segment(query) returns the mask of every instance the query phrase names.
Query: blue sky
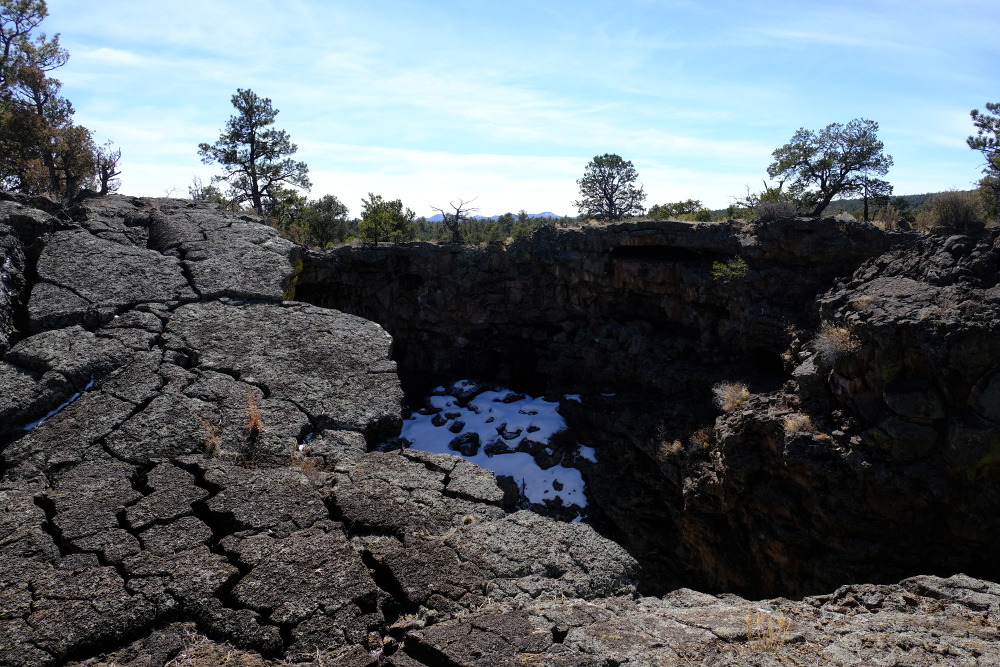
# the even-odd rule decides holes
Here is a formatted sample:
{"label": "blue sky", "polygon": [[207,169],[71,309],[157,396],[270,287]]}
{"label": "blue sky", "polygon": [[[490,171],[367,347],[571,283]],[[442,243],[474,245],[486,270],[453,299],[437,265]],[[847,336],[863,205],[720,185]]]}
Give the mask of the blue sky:
{"label": "blue sky", "polygon": [[576,183],[592,156],[609,152],[633,161],[651,204],[696,198],[713,208],[725,207],[749,185],[759,190],[774,149],[788,141],[799,126],[817,130],[830,123],[865,117],[878,122],[886,150],[896,160],[887,177],[899,195],[971,186],[978,178],[982,158],[964,142],[972,130],[968,111],[1000,98],[1000,4],[994,0],[825,2],[554,1],[349,2],[310,0],[125,1],[48,0],[49,16],[41,28],[59,34],[72,59],[56,74],[77,111],[76,121],[123,148],[123,194],[185,196],[194,174],[207,181],[218,169],[199,162],[197,143],[215,141],[233,109],[229,100],[237,88],[250,88],[280,109],[276,126],[288,131],[311,171],[313,198],[335,193],[356,215],[367,192],[399,199],[422,216],[456,198],[473,199],[487,215],[522,209],[575,215]]}

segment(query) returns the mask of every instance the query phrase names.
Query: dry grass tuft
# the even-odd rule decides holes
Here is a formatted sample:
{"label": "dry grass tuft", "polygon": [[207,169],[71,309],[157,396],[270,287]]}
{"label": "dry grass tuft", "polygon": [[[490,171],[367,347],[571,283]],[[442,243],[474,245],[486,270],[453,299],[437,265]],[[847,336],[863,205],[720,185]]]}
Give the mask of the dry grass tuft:
{"label": "dry grass tuft", "polygon": [[793,437],[797,435],[809,435],[816,439],[826,442],[832,442],[833,438],[830,434],[822,432],[812,421],[808,415],[800,413],[794,413],[786,416],[783,423],[784,431],[786,437]]}
{"label": "dry grass tuft", "polygon": [[314,478],[318,471],[323,458],[319,457],[309,456],[304,452],[296,448],[291,451],[291,465],[299,468],[303,475],[309,479],[315,481]]}
{"label": "dry grass tuft", "polygon": [[820,359],[829,366],[835,365],[838,361],[855,352],[860,348],[860,344],[846,327],[824,323],[814,339],[813,346]]}
{"label": "dry grass tuft", "polygon": [[263,667],[264,663],[259,657],[236,649],[228,643],[216,643],[198,632],[192,624],[185,631],[184,647],[181,652],[164,665],[164,667],[205,667],[223,665],[230,665],[242,667]]}
{"label": "dry grass tuft", "polygon": [[800,413],[794,413],[785,417],[783,425],[785,434],[789,436],[806,433],[818,433],[817,429],[808,415]]}
{"label": "dry grass tuft", "polygon": [[750,398],[750,392],[745,384],[737,382],[721,382],[713,386],[714,402],[722,411],[729,412],[733,410]]}
{"label": "dry grass tuft", "polygon": [[203,445],[206,452],[212,456],[218,456],[220,452],[220,447],[219,436],[221,433],[221,427],[197,415],[196,417],[206,431],[207,436]]}
{"label": "dry grass tuft", "polygon": [[655,455],[658,460],[663,461],[682,453],[683,447],[682,442],[672,439],[666,423],[661,421],[657,426],[656,438],[651,444],[655,451]]}
{"label": "dry grass tuft", "polygon": [[747,646],[748,651],[776,651],[784,645],[786,637],[790,629],[791,624],[788,618],[780,614],[776,615],[757,610],[748,610],[745,619]]}
{"label": "dry grass tuft", "polygon": [[694,432],[691,437],[691,443],[695,448],[709,449],[715,440],[715,431],[714,427],[705,427]]}
{"label": "dry grass tuft", "polygon": [[246,397],[247,400],[246,413],[247,418],[243,428],[246,433],[252,437],[258,436],[264,430],[264,424],[261,415],[259,406],[254,396],[251,392],[247,392]]}
{"label": "dry grass tuft", "polygon": [[669,441],[663,440],[659,446],[657,452],[657,456],[659,460],[665,460],[679,455],[683,450],[683,444],[678,440]]}

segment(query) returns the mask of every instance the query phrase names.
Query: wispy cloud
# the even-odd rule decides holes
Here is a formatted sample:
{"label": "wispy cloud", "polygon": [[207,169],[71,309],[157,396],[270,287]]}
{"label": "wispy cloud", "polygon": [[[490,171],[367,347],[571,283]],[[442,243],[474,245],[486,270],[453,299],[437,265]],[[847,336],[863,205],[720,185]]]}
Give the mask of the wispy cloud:
{"label": "wispy cloud", "polygon": [[[482,205],[496,211],[526,207],[568,212],[584,165],[595,154],[614,151],[635,162],[652,198],[697,198],[719,207],[763,175],[772,153],[800,126],[815,128],[861,116],[877,120],[897,164],[889,176],[902,192],[935,179],[954,184],[977,178],[977,156],[964,147],[968,109],[996,99],[1000,11],[991,2],[973,0],[946,7],[931,0],[843,0],[812,6],[795,1],[698,3],[688,0],[626,0],[614,6],[590,1],[479,3],[439,0],[417,3],[383,0],[364,4],[335,0],[296,0],[277,6],[266,0],[154,3],[108,0],[98,3],[50,0],[46,31],[60,33],[73,58],[58,74],[83,123],[124,148],[124,188],[155,192],[189,183],[191,173],[211,175],[195,154],[198,141],[214,141],[232,110],[228,100],[239,86],[272,98],[280,113],[277,124],[289,132],[312,169],[316,196],[327,191],[352,199],[374,190],[419,206],[482,193]],[[920,176],[921,165],[934,165],[935,174]]]}

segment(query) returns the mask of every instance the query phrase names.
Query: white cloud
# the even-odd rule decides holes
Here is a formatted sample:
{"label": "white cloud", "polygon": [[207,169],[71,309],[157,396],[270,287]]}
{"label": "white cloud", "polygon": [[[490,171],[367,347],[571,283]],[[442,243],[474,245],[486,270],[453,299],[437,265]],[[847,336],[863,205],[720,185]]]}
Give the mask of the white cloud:
{"label": "white cloud", "polygon": [[995,35],[1000,19],[992,4],[976,0],[947,8],[928,0],[840,0],[820,6],[782,0],[767,4],[634,0],[615,6],[588,1],[462,3],[434,0],[424,3],[293,0],[278,8],[265,0],[157,3],[48,1],[47,32],[59,31],[73,58],[58,75],[81,123],[122,146],[125,188],[155,193],[190,182],[191,172],[212,173],[197,159],[197,142],[214,140],[233,111],[228,100],[239,86],[272,98],[280,113],[277,126],[287,130],[313,172],[314,197],[331,191],[352,206],[370,190],[399,198],[419,212],[456,197],[480,196],[483,211],[527,209],[571,213],[577,180],[591,156],[611,151],[635,162],[652,202],[694,198],[719,207],[763,177],[771,152],[801,126],[815,128],[861,116],[878,120],[888,151],[896,157],[897,192],[933,181],[958,182],[978,177],[977,159],[963,144],[971,131],[967,110],[981,106],[1000,85],[994,65],[1000,57]]}

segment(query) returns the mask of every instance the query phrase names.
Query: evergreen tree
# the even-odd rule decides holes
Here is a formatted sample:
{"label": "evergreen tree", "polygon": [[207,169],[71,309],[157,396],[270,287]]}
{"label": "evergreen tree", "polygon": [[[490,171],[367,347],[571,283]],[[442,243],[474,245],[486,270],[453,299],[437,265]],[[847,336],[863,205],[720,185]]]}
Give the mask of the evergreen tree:
{"label": "evergreen tree", "polygon": [[647,198],[641,185],[636,188],[637,173],[632,163],[614,154],[605,154],[600,156],[595,156],[587,166],[583,177],[577,181],[580,189],[580,200],[574,202],[581,215],[601,220],[620,220],[629,216],[642,214],[643,210],[642,202]]}
{"label": "evergreen tree", "polygon": [[364,239],[376,243],[388,241],[396,243],[413,239],[416,235],[418,228],[415,218],[415,213],[408,208],[404,208],[401,200],[385,201],[382,196],[369,193],[367,200],[362,200],[362,216],[358,224],[360,236]]}
{"label": "evergreen tree", "polygon": [[60,95],[61,83],[48,74],[68,62],[69,54],[60,47],[57,35],[50,39],[43,33],[33,34],[47,14],[45,0],[0,0],[0,187],[31,193],[52,193],[71,198],[85,188],[99,189],[103,195],[117,188],[121,150],[112,150],[110,142],[101,148],[96,145],[89,130],[73,123],[74,110],[70,102]]}
{"label": "evergreen tree", "polygon": [[987,111],[993,113],[982,113],[977,109],[972,110],[970,114],[978,133],[974,136],[969,136],[967,140],[969,147],[982,153],[986,160],[983,172],[984,176],[979,182],[979,192],[987,216],[992,219],[1000,218],[1000,103],[986,103]]}
{"label": "evergreen tree", "polygon": [[801,128],[796,132],[791,141],[773,152],[774,162],[767,168],[770,178],[780,178],[782,183],[790,179],[789,191],[800,203],[814,205],[812,215],[820,215],[834,197],[863,193],[866,181],[870,183],[873,175],[884,176],[893,163],[892,157],[883,153],[884,144],[877,139],[878,123],[863,119],[854,119],[846,125],[833,123],[817,133]]}
{"label": "evergreen tree", "polygon": [[273,108],[270,99],[258,97],[252,90],[238,89],[231,101],[238,113],[230,118],[218,140],[212,145],[199,143],[199,154],[205,164],[219,163],[225,170],[224,175],[213,177],[213,182],[227,182],[230,187],[230,199],[236,203],[249,202],[258,215],[264,215],[266,209],[275,201],[283,186],[289,185],[308,190],[311,186],[308,176],[308,166],[303,162],[293,160],[290,156],[297,152],[297,146],[291,142],[287,132],[271,128],[279,111]]}

